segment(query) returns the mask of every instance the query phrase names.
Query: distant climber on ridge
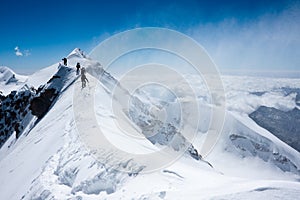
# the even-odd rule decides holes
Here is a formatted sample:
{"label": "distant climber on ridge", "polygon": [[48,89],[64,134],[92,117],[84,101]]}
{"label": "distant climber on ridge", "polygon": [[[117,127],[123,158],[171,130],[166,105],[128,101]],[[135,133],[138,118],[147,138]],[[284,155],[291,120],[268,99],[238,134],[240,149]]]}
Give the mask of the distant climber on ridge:
{"label": "distant climber on ridge", "polygon": [[80,67],[81,67],[79,62],[77,62],[76,67],[76,75],[80,75],[79,74]]}
{"label": "distant climber on ridge", "polygon": [[65,66],[67,66],[67,58],[64,58],[62,59]]}
{"label": "distant climber on ridge", "polygon": [[85,72],[86,72],[84,67],[82,67],[81,70],[81,76],[82,88],[86,87],[86,81],[89,82],[87,78],[86,77]]}

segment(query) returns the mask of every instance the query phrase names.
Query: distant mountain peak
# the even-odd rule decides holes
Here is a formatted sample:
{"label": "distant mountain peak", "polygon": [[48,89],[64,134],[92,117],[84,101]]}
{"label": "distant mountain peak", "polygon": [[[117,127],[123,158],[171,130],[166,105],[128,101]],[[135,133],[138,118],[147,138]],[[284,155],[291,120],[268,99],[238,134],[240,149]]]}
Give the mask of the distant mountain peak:
{"label": "distant mountain peak", "polygon": [[2,84],[6,84],[4,85],[9,84],[15,82],[22,82],[26,81],[27,77],[27,76],[20,75],[15,73],[13,70],[8,67],[4,66],[0,66],[0,83]]}

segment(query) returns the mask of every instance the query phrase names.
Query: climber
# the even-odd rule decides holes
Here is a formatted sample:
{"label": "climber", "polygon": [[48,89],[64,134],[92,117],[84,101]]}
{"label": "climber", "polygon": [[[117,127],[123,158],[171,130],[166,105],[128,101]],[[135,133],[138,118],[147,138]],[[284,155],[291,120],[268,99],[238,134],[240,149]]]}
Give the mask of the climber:
{"label": "climber", "polygon": [[78,63],[77,61],[76,68],[76,75],[79,75],[80,65],[79,61]]}
{"label": "climber", "polygon": [[84,67],[82,67],[81,70],[81,76],[82,88],[86,87],[86,81],[89,82],[87,78],[86,77],[85,72],[86,72]]}
{"label": "climber", "polygon": [[81,69],[81,74],[85,74],[86,72],[85,68],[83,66]]}
{"label": "climber", "polygon": [[67,66],[67,58],[64,58],[62,59],[65,66]]}

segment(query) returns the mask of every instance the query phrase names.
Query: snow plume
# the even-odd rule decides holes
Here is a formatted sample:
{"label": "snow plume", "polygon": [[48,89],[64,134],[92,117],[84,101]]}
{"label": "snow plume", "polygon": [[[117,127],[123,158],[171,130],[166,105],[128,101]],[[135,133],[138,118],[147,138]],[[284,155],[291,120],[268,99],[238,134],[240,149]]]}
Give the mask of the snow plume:
{"label": "snow plume", "polygon": [[31,55],[30,51],[28,49],[23,51],[20,50],[19,46],[17,46],[13,49],[15,50],[15,55],[19,57],[22,56],[27,56]]}

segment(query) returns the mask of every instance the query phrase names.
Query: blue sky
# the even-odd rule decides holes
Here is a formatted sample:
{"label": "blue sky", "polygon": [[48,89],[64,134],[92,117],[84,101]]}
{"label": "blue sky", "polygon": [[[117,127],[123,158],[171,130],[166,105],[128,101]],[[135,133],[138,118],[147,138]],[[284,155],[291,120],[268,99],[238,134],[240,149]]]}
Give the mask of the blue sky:
{"label": "blue sky", "polygon": [[112,0],[108,1],[69,0],[61,1],[56,0],[48,1],[27,0],[22,1],[12,0],[0,1],[0,65],[8,66],[20,73],[29,73],[50,65],[70,53],[76,46],[89,53],[100,41],[118,32],[138,27],[166,27],[182,32],[190,36],[200,43],[208,52],[221,70],[300,70],[300,1],[284,1],[270,0],[252,1],[248,0],[242,1],[199,1],[193,0],[179,1],[157,0],[149,1],[116,1]]}

